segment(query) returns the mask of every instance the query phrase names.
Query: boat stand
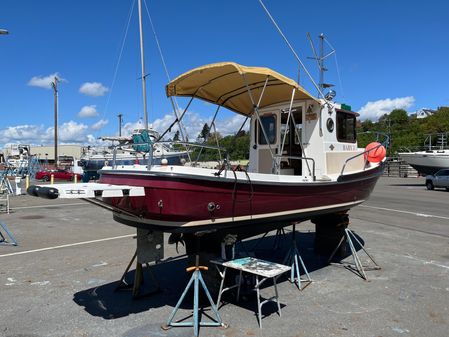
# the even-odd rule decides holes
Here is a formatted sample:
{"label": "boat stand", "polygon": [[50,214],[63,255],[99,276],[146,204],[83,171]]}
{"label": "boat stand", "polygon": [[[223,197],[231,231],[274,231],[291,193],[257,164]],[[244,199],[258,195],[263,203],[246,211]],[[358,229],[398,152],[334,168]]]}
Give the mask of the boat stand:
{"label": "boat stand", "polygon": [[[208,267],[199,265],[199,237],[197,237],[197,249],[195,261],[195,266],[189,267],[185,270],[188,272],[194,271],[187,285],[182,294],[165,325],[161,327],[163,330],[167,330],[173,327],[194,327],[194,336],[197,337],[199,333],[199,326],[210,327],[222,327],[227,328],[227,325],[223,323],[218,311],[217,307],[213,301],[202,276],[201,270],[208,270]],[[175,322],[173,322],[175,316],[192,284],[194,288],[194,297],[193,320],[194,321],[186,322],[182,320]],[[200,285],[205,293],[211,306],[211,308],[216,317],[215,321],[207,322],[200,321],[199,296]]]}
{"label": "boat stand", "polygon": [[[0,245],[10,245],[17,246],[18,244],[16,240],[8,228],[4,223],[0,222]],[[6,238],[2,232],[2,230],[5,232],[8,237],[9,237],[10,241]]]}
{"label": "boat stand", "polygon": [[[328,263],[332,263],[331,262],[335,254],[344,241],[345,236],[348,242],[351,252],[352,256],[353,256],[354,264],[343,264],[344,267],[351,270],[355,272],[362,278],[366,281],[368,280],[366,275],[365,270],[380,270],[381,268],[376,262],[372,256],[367,252],[361,243],[350,229],[345,228],[345,235],[341,238],[339,243],[329,258]],[[352,237],[374,264],[374,266],[371,266],[363,265],[358,255],[353,242]],[[340,265],[341,263],[337,264]]]}
{"label": "boat stand", "polygon": [[[295,283],[299,290],[303,290],[306,287],[313,282],[309,274],[301,256],[298,249],[296,241],[296,224],[293,224],[292,235],[292,239],[291,246],[288,252],[283,261],[283,264],[286,265],[291,266],[290,276],[289,280],[291,283]],[[302,279],[300,273],[299,263],[300,263],[305,273],[306,279]],[[308,283],[301,288],[301,282],[306,282]]]}
{"label": "boat stand", "polygon": [[[283,227],[277,229],[275,235],[274,241],[273,243],[272,250],[275,251],[281,248],[281,243],[282,239],[286,234],[284,229]],[[269,231],[264,233],[262,237],[258,238],[254,245],[252,247],[250,251],[255,252],[260,243],[271,231]]]}
{"label": "boat stand", "polygon": [[155,276],[149,263],[145,263],[146,266],[151,279],[155,287],[152,290],[145,292],[142,291],[142,285],[144,282],[143,263],[136,261],[136,266],[134,278],[134,283],[127,283],[125,278],[137,256],[137,249],[136,251],[124,272],[115,291],[128,290],[132,290],[132,295],[134,299],[145,297],[151,295],[160,291],[160,287],[158,282]]}

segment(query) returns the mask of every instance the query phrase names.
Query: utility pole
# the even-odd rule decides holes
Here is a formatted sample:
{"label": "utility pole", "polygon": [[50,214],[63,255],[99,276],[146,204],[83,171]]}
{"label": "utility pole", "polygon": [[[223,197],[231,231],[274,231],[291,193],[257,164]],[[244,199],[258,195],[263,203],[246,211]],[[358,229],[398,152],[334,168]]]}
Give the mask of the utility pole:
{"label": "utility pole", "polygon": [[118,116],[117,116],[119,120],[119,137],[121,137],[122,133],[121,134],[122,120],[123,114],[118,114]]}
{"label": "utility pole", "polygon": [[57,77],[55,75],[53,83],[52,81],[51,83],[54,93],[54,148],[55,162],[56,168],[58,165],[58,91],[57,86],[59,81]]}

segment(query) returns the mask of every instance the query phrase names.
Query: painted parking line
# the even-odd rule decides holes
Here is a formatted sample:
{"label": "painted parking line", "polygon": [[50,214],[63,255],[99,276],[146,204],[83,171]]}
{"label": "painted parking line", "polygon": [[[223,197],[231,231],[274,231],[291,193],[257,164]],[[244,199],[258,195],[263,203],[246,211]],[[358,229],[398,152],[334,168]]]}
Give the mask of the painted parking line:
{"label": "painted parking line", "polygon": [[106,238],[75,243],[56,246],[37,249],[17,252],[0,255],[0,258],[4,257],[34,253],[39,252],[53,250],[63,248],[71,247],[89,244],[120,239],[132,237],[136,235],[137,234],[127,234],[129,235],[125,235],[119,236]]}
{"label": "painted parking line", "polygon": [[359,205],[358,207],[369,208],[373,209],[384,210],[394,212],[409,214],[421,217],[435,218],[440,219],[449,220],[449,217],[435,215],[422,213],[416,212],[407,211],[394,209],[379,207],[363,205]]}

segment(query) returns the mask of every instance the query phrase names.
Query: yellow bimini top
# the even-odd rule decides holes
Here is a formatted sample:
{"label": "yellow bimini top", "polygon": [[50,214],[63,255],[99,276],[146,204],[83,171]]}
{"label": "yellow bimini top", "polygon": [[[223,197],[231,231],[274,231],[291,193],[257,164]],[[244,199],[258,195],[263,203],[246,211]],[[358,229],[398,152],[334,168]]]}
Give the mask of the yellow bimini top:
{"label": "yellow bimini top", "polygon": [[[251,116],[254,112],[254,107],[258,102],[268,77],[268,81],[259,108],[263,108],[277,103],[288,102],[291,100],[292,90],[296,88],[295,97],[296,100],[307,99],[318,100],[293,80],[282,75],[268,68],[262,67],[251,67],[243,66],[233,62],[221,62],[202,66],[189,71],[179,76],[170,82],[166,87],[166,91],[167,97],[175,96],[194,97],[219,105],[245,116]],[[254,104],[248,92],[249,87],[254,101]]]}

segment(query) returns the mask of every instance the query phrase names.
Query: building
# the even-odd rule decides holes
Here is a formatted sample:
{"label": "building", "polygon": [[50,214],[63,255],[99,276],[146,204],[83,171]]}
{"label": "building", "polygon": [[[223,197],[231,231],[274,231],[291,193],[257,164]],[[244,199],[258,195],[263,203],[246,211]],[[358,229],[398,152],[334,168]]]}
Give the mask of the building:
{"label": "building", "polygon": [[[54,162],[55,157],[54,150],[54,145],[48,146],[40,146],[32,145],[30,149],[30,155],[36,155],[38,159],[42,161],[44,160],[48,160],[48,162]],[[58,156],[61,157],[63,156],[72,157],[77,160],[81,157],[83,146],[79,145],[58,145]]]}
{"label": "building", "polygon": [[436,114],[437,110],[435,110],[427,108],[422,108],[416,111],[416,116],[418,119],[422,119],[434,114],[435,112]]}

